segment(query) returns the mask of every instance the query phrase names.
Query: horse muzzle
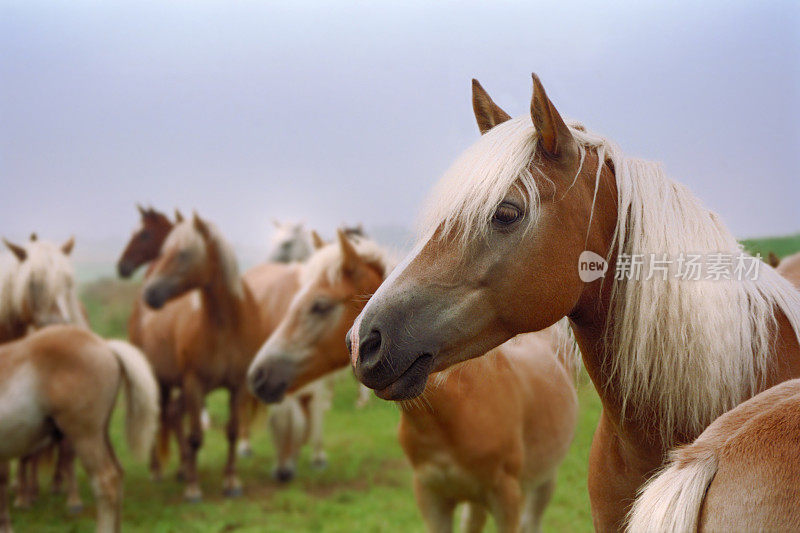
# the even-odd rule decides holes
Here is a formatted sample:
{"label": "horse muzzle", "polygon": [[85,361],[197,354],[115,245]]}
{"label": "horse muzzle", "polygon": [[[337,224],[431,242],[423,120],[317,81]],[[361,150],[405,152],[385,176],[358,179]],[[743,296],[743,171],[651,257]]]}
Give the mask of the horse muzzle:
{"label": "horse muzzle", "polygon": [[279,357],[274,357],[269,360],[251,367],[248,372],[247,379],[247,383],[251,393],[265,403],[277,403],[283,400],[288,390],[294,379],[295,373],[295,366],[292,362],[285,358]]}

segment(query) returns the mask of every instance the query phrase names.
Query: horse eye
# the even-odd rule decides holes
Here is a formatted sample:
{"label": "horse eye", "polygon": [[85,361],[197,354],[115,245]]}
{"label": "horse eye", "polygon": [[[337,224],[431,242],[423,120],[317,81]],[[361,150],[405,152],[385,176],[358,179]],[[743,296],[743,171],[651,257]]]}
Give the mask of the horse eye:
{"label": "horse eye", "polygon": [[312,305],[310,310],[312,314],[322,315],[326,314],[333,309],[334,304],[330,301],[324,300],[316,300]]}
{"label": "horse eye", "polygon": [[505,202],[499,205],[492,218],[493,222],[500,226],[508,226],[519,220],[522,214],[521,210],[512,204]]}

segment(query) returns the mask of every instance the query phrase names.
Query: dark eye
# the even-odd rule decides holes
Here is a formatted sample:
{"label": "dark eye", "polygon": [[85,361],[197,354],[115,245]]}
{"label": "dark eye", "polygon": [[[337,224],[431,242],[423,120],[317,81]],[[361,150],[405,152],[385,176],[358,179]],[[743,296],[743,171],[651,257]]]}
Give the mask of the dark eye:
{"label": "dark eye", "polygon": [[510,225],[517,221],[521,218],[522,213],[520,209],[514,205],[506,202],[499,205],[494,214],[492,219],[494,223],[501,227],[505,227]]}
{"label": "dark eye", "polygon": [[326,314],[332,310],[335,304],[331,301],[327,300],[316,300],[312,305],[310,309],[310,313],[318,315],[322,315]]}
{"label": "dark eye", "polygon": [[141,234],[141,239],[144,240],[149,240],[151,237],[151,235],[149,231],[143,231]]}

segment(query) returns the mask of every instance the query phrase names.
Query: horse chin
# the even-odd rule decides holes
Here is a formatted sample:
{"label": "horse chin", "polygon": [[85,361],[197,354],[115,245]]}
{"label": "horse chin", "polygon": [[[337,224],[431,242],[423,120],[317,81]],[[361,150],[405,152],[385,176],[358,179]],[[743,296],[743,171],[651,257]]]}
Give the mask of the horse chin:
{"label": "horse chin", "polygon": [[393,401],[409,400],[418,397],[424,392],[434,361],[434,357],[430,354],[422,354],[412,363],[410,367],[391,384],[381,389],[375,391],[376,395],[381,399]]}

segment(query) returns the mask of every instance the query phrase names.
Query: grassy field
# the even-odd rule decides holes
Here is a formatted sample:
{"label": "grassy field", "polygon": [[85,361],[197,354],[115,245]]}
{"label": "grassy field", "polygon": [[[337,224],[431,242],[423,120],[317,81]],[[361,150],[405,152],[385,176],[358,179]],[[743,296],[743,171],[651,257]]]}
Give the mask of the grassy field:
{"label": "grassy field", "polygon": [[[330,465],[323,471],[312,470],[306,454],[301,461],[296,479],[290,485],[280,486],[270,478],[273,452],[263,421],[253,435],[254,456],[240,461],[240,472],[246,491],[241,498],[231,500],[221,497],[221,476],[225,447],[222,431],[226,415],[225,395],[217,392],[208,400],[213,422],[200,456],[200,464],[205,500],[197,505],[182,502],[182,486],[171,476],[157,484],[150,481],[146,466],[133,460],[123,443],[121,422],[116,415],[112,427],[114,445],[126,470],[123,524],[126,531],[169,532],[220,531],[407,532],[424,531],[412,494],[410,470],[396,441],[396,429],[400,414],[392,404],[375,399],[363,410],[355,410],[356,385],[348,375],[338,382],[333,408],[326,420],[325,434]],[[598,397],[585,379],[579,389],[581,408],[578,431],[570,453],[561,469],[556,494],[545,516],[545,531],[591,531],[591,523],[586,485],[588,453],[592,436],[600,411]],[[84,287],[82,294],[96,332],[109,337],[125,337],[127,316],[137,289],[136,284],[103,279]],[[92,531],[94,526],[94,505],[86,479],[82,476],[81,483],[86,509],[77,516],[68,515],[64,507],[63,497],[44,494],[33,509],[12,511],[12,517],[16,531]],[[800,235],[786,238],[744,241],[749,250],[766,254],[770,249],[782,256],[800,249]],[[44,474],[42,480],[46,489],[48,482]]]}

